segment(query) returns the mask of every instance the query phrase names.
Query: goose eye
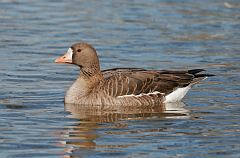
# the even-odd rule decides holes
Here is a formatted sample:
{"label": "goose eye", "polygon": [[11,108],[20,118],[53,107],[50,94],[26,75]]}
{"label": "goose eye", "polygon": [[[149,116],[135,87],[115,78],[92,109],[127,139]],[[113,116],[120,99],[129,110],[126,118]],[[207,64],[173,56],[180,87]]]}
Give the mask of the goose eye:
{"label": "goose eye", "polygon": [[77,49],[77,52],[81,52],[81,49]]}

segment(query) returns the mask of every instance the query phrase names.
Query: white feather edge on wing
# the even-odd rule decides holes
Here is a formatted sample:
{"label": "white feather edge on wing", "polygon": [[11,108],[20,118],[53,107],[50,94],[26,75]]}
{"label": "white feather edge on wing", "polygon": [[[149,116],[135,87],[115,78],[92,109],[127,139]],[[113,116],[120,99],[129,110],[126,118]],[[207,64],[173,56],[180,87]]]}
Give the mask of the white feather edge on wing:
{"label": "white feather edge on wing", "polygon": [[[164,103],[178,102],[181,101],[191,87],[190,84],[189,86],[182,88],[177,88],[176,90],[169,94],[165,96],[165,100]],[[155,92],[147,93],[143,93],[136,95],[132,94],[128,95],[117,96],[117,98],[135,97],[140,97],[146,95],[144,96],[148,95],[148,96],[152,94],[162,94],[163,96],[166,94],[162,93],[161,93],[157,91],[153,91]]]}
{"label": "white feather edge on wing", "polygon": [[[199,79],[193,83],[191,84],[186,87],[178,88],[174,90],[174,91],[169,94],[165,96],[165,100],[164,103],[180,102],[191,88],[191,86],[202,80],[206,79],[208,77],[204,77],[204,78]],[[133,97],[140,97],[144,95],[158,94],[162,94],[163,96],[166,94],[156,91],[149,93],[144,93],[137,95],[132,94],[128,95],[117,96],[117,98],[131,97],[135,96]]]}
{"label": "white feather edge on wing", "polygon": [[147,93],[143,93],[136,95],[132,94],[128,95],[117,96],[117,98],[121,98],[130,97],[139,97],[147,95],[149,96],[149,95],[153,94],[157,95],[155,94],[160,94],[164,95],[164,93],[161,93],[157,91],[153,91],[155,92]]}

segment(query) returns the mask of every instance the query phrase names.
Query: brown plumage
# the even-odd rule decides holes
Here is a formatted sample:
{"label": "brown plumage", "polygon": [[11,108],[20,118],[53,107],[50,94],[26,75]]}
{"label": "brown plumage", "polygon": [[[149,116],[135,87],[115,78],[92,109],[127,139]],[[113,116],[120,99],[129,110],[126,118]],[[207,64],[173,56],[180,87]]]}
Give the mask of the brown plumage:
{"label": "brown plumage", "polygon": [[201,69],[196,69],[185,71],[152,70],[148,70],[137,68],[118,68],[105,70],[101,71],[100,69],[98,57],[95,49],[90,45],[86,43],[76,43],[70,47],[65,55],[55,60],[58,63],[67,63],[74,64],[80,67],[80,75],[67,92],[65,96],[65,103],[78,104],[97,105],[102,107],[106,107],[115,105],[126,106],[140,106],[144,105],[149,106],[159,105],[165,102],[171,102],[180,101],[188,91],[192,85],[205,78],[214,75],[208,74],[199,73],[205,70]]}

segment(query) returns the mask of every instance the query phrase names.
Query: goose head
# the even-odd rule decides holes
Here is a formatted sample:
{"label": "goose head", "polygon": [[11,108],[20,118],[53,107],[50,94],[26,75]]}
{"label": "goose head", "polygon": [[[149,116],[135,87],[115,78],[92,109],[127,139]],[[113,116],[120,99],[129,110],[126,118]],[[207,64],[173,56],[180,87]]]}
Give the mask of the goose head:
{"label": "goose head", "polygon": [[96,51],[91,45],[86,43],[80,42],[81,43],[76,43],[71,46],[63,56],[58,57],[55,61],[57,63],[64,63],[73,64],[78,66],[81,68],[86,68],[99,67],[99,60]]}

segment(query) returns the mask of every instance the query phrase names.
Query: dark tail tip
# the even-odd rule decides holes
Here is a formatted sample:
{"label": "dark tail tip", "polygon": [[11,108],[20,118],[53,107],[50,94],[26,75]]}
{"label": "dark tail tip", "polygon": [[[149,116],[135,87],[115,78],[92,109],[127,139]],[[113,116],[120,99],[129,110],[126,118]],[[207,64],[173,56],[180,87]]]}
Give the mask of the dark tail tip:
{"label": "dark tail tip", "polygon": [[196,77],[194,78],[203,77],[207,77],[216,76],[213,74],[197,74],[199,73],[206,70],[202,69],[191,69],[193,70],[188,70],[188,73],[193,75]]}
{"label": "dark tail tip", "polygon": [[188,73],[194,75],[200,72],[205,71],[207,70],[201,69],[191,69],[193,70],[188,70]]}
{"label": "dark tail tip", "polygon": [[198,74],[194,75],[196,77],[194,78],[203,77],[207,77],[216,76],[213,74]]}

